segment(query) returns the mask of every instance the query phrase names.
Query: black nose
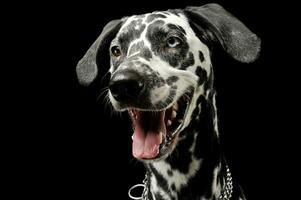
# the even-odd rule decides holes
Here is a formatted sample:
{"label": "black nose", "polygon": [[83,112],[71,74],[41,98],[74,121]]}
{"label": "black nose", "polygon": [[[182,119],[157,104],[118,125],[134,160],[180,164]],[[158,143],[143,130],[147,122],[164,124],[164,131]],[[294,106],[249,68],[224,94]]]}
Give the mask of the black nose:
{"label": "black nose", "polygon": [[121,72],[116,72],[112,77],[109,84],[109,88],[115,100],[120,101],[125,101],[137,98],[142,91],[144,87],[144,83],[143,79],[137,72],[133,71],[122,71],[124,72],[119,71]]}

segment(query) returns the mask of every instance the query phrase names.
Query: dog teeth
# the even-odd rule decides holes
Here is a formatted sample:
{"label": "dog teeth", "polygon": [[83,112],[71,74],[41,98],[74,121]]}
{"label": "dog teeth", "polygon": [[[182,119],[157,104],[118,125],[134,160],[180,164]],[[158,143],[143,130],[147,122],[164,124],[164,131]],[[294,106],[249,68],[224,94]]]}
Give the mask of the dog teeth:
{"label": "dog teeth", "polygon": [[161,144],[163,140],[163,132],[160,131],[159,134],[160,138],[160,142],[159,140],[160,144]]}
{"label": "dog teeth", "polygon": [[178,113],[174,110],[173,109],[171,116],[172,119],[176,118],[177,114]]}
{"label": "dog teeth", "polygon": [[179,123],[183,123],[183,119],[179,119],[178,121]]}
{"label": "dog teeth", "polygon": [[170,120],[167,121],[167,126],[170,126],[172,123],[172,121]]}

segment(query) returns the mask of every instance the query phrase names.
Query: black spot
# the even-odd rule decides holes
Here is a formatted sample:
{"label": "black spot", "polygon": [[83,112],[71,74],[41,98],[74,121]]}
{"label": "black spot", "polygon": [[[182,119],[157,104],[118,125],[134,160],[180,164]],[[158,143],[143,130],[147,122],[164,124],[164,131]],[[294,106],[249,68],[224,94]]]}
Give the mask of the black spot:
{"label": "black spot", "polygon": [[151,50],[163,60],[167,62],[170,66],[176,67],[177,66],[186,58],[189,47],[186,39],[182,32],[178,29],[172,31],[176,31],[183,41],[180,45],[174,48],[170,48],[166,45],[166,41],[170,34],[169,28],[165,29],[161,28],[164,26],[165,22],[161,20],[157,20],[148,26],[146,37],[150,42],[151,44]]}
{"label": "black spot", "polygon": [[178,81],[179,77],[175,76],[170,76],[172,77],[168,77],[166,80],[166,81],[168,85],[172,85],[174,82]]}
{"label": "black spot", "polygon": [[[138,39],[141,35],[146,26],[145,24],[142,24],[142,19],[138,19],[132,21],[125,27],[121,30],[121,33],[118,39],[118,41],[121,47],[121,50],[125,53],[127,52],[130,42],[134,40],[134,39]],[[138,29],[134,29],[137,27],[138,27]]]}
{"label": "black spot", "polygon": [[174,182],[171,186],[171,188],[174,192],[176,189]]}
{"label": "black spot", "polygon": [[168,169],[167,172],[167,173],[169,176],[173,176],[173,174],[172,170]]}
{"label": "black spot", "polygon": [[166,16],[162,14],[151,14],[147,17],[146,22],[149,23],[156,19],[161,18],[166,18]]}
{"label": "black spot", "polygon": [[190,66],[194,65],[195,61],[194,62],[194,57],[192,52],[189,52],[188,58],[185,59],[181,64],[181,65],[180,69],[184,70],[188,68]]}
{"label": "black spot", "polygon": [[204,55],[201,50],[200,52],[199,50],[199,57],[201,62],[204,62],[205,60]]}
{"label": "black spot", "polygon": [[198,77],[199,77],[198,81],[198,85],[202,85],[205,81],[207,78],[207,74],[206,70],[199,66],[198,65],[195,72]]}

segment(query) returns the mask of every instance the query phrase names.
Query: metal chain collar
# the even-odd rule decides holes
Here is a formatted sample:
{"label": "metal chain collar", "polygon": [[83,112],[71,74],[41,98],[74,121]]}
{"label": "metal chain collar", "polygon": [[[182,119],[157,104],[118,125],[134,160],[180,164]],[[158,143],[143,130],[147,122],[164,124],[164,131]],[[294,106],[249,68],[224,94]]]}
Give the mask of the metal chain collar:
{"label": "metal chain collar", "polygon": [[[145,177],[142,183],[143,184],[137,184],[131,187],[128,192],[128,195],[131,199],[136,200],[148,200],[147,197],[148,192],[147,181],[148,183],[147,175],[145,175]],[[219,200],[230,200],[231,196],[232,198],[233,189],[233,185],[231,173],[229,168],[226,164],[226,183],[219,197]],[[140,187],[144,188],[143,189],[142,195],[140,197],[136,197],[131,194],[131,192],[135,189]]]}
{"label": "metal chain collar", "polygon": [[230,200],[230,199],[232,196],[233,189],[233,185],[231,173],[229,168],[227,164],[226,166],[226,183],[219,197],[219,200]]}

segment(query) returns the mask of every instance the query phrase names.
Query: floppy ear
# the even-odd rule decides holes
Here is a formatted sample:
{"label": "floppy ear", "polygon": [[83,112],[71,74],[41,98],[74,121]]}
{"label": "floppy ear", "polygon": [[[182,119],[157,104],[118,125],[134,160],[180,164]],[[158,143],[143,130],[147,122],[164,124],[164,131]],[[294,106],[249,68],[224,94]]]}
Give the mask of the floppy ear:
{"label": "floppy ear", "polygon": [[121,26],[122,20],[113,20],[108,23],[103,29],[101,34],[88,50],[81,60],[78,63],[76,67],[76,71],[79,82],[84,85],[89,85],[96,77],[98,72],[97,63],[97,55],[102,53],[102,51],[107,50],[106,48],[111,41],[115,36],[119,30]]}
{"label": "floppy ear", "polygon": [[188,7],[184,9],[184,11],[189,19],[198,27],[197,25],[201,24],[205,25],[221,44],[224,50],[230,55],[238,61],[248,63],[254,61],[259,56],[261,40],[253,33],[240,21],[222,7],[220,5],[212,3],[199,7]]}

